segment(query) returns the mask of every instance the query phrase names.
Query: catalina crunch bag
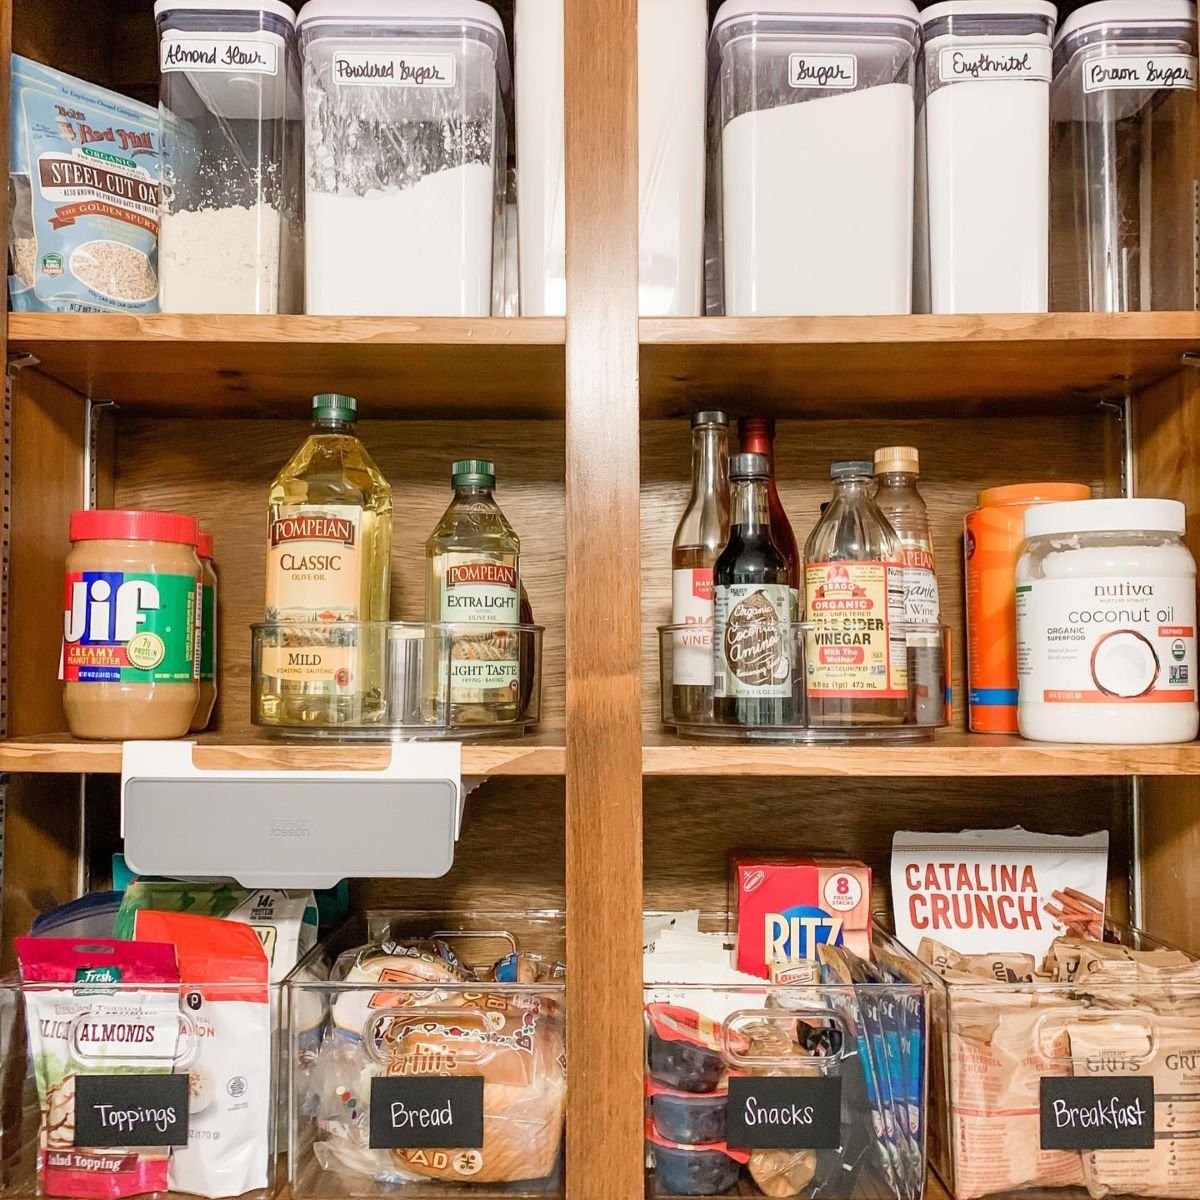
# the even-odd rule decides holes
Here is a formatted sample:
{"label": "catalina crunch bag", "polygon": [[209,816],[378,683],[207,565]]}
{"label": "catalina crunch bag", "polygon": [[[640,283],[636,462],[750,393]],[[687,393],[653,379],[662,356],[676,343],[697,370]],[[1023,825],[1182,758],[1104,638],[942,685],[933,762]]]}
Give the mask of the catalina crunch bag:
{"label": "catalina crunch bag", "polygon": [[159,115],[154,109],[13,54],[12,71],[10,176],[12,205],[9,234],[11,307],[14,311],[121,312],[158,312],[157,254],[160,199]]}

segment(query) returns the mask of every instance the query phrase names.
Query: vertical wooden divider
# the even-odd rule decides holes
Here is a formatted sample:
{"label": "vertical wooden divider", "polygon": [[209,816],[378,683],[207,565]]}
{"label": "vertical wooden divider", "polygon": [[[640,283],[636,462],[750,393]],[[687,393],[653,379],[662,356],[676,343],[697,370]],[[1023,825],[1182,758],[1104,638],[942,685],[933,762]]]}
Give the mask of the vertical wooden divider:
{"label": "vertical wooden divider", "polygon": [[632,1200],[643,1191],[641,989],[642,801],[641,793],[638,317],[636,0],[565,0],[565,75],[567,324],[566,335],[566,869],[570,1083],[567,1128],[567,1188],[571,1200]]}

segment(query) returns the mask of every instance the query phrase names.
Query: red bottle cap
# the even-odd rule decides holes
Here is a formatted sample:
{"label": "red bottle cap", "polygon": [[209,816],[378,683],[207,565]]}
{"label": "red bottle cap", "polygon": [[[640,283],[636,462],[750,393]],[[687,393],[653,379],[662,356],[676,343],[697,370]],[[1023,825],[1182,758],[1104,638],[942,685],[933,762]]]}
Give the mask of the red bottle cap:
{"label": "red bottle cap", "polygon": [[197,555],[201,558],[211,560],[213,557],[213,538],[212,534],[203,530],[198,531],[197,546]]}
{"label": "red bottle cap", "polygon": [[71,513],[69,532],[71,542],[99,540],[130,541],[161,541],[196,546],[198,537],[198,524],[194,517],[179,513],[133,510],[82,510]]}

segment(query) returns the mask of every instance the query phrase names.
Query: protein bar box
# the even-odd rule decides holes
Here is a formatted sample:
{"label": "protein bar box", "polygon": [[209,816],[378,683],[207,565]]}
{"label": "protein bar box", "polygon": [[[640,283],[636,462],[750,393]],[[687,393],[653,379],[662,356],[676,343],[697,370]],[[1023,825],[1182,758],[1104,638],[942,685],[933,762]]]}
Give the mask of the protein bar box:
{"label": "protein bar box", "polygon": [[774,859],[759,857],[734,857],[732,867],[737,917],[737,968],[744,972],[768,979],[772,965],[817,959],[816,947],[821,944],[844,945],[862,958],[870,958],[871,908],[871,869],[856,860]]}

